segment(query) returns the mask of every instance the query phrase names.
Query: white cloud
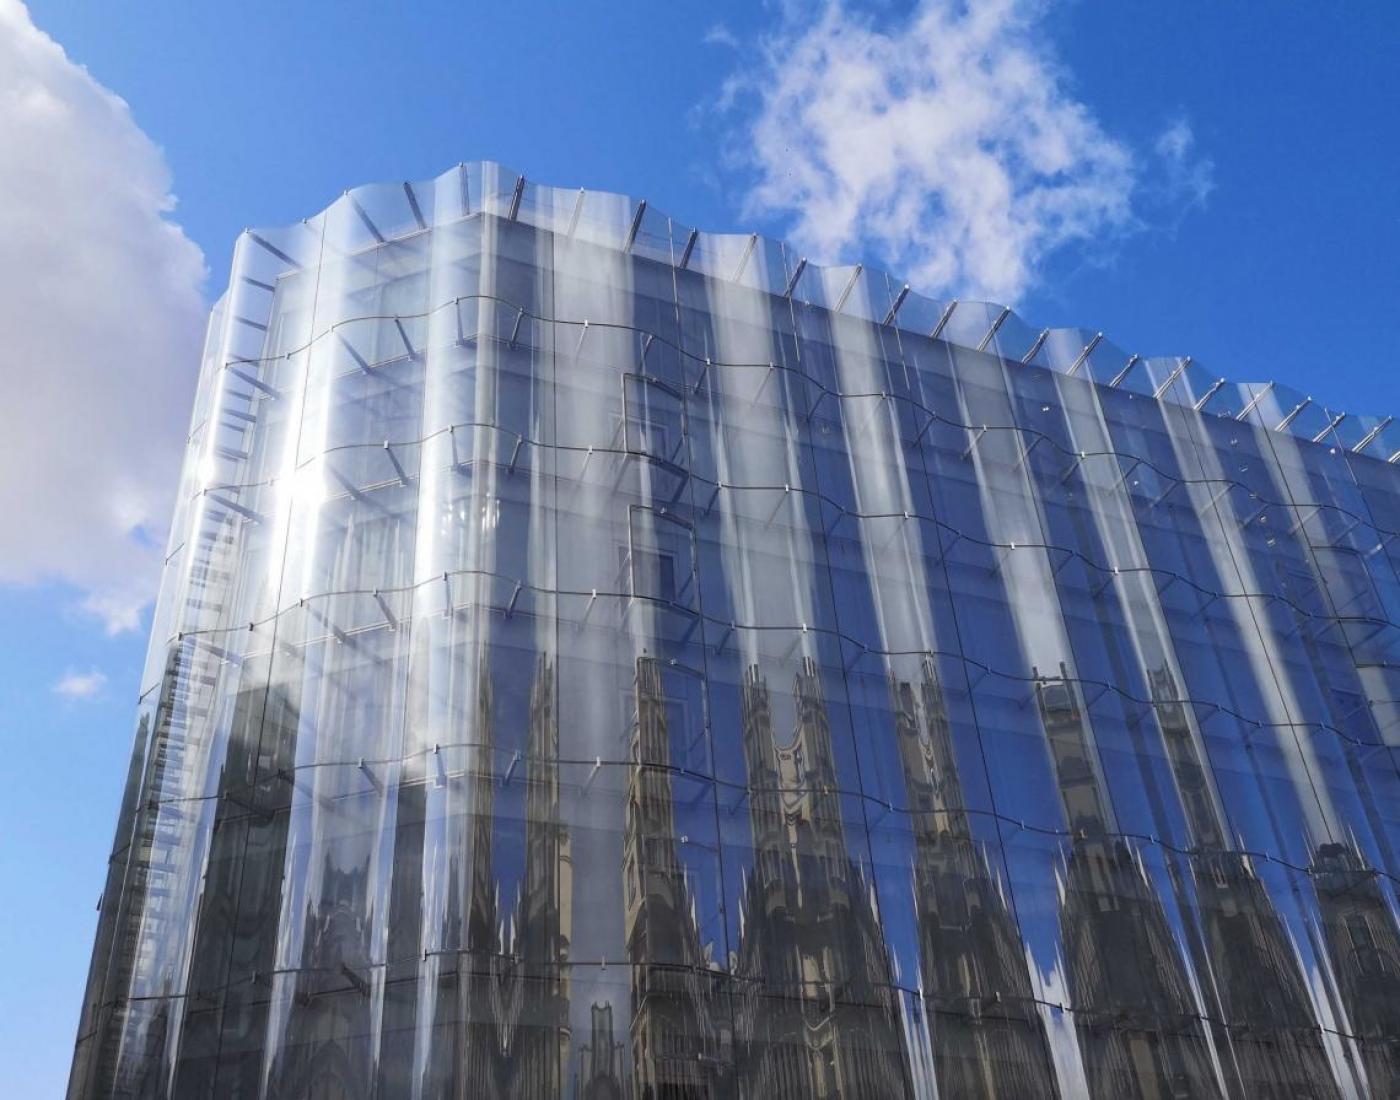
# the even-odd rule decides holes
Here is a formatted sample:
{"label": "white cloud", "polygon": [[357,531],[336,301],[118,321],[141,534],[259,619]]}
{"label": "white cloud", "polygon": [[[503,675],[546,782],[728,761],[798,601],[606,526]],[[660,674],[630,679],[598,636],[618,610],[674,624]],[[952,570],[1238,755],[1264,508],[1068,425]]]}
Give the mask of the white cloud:
{"label": "white cloud", "polygon": [[707,30],[702,40],[705,44],[718,46],[730,49],[737,49],[739,45],[738,38],[722,23],[716,23]]}
{"label": "white cloud", "polygon": [[54,693],[70,699],[88,699],[97,695],[107,682],[107,675],[95,668],[87,673],[79,673],[69,670],[52,688]]}
{"label": "white cloud", "polygon": [[1165,199],[1188,207],[1204,205],[1214,188],[1214,166],[1212,160],[1196,155],[1194,130],[1186,118],[1177,118],[1160,133],[1154,144],[1162,175],[1161,193]]}
{"label": "white cloud", "polygon": [[[815,11],[788,5],[778,30],[761,45],[761,55],[722,86],[718,107],[742,113],[738,157],[753,172],[749,214],[786,218],[788,233],[814,260],[833,262],[862,247],[924,292],[1013,301],[1034,283],[1047,256],[1070,244],[1105,248],[1143,225],[1135,206],[1141,160],[1127,143],[1107,134],[1088,108],[1075,99],[1047,41],[1038,0],[983,0],[971,6],[951,0],[924,0],[906,18],[879,22],[837,0]],[[1156,150],[1175,189],[1204,199],[1209,190],[1210,166],[1194,159],[1190,128],[1184,121],[1165,132]]]}
{"label": "white cloud", "polygon": [[164,155],[134,123],[127,105],[67,58],[58,44],[36,28],[19,0],[0,0],[0,273],[0,448],[0,513],[6,520],[0,543],[0,583],[64,582],[83,592],[82,605],[114,631],[135,627],[139,609],[153,596],[203,332],[203,255],[168,218],[174,204]]}

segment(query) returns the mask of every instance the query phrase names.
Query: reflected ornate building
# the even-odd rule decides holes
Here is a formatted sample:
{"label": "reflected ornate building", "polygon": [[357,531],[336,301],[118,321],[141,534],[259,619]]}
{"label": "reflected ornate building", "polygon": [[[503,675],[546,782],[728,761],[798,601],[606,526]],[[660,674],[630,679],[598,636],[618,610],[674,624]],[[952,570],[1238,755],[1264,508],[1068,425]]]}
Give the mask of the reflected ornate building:
{"label": "reflected ornate building", "polygon": [[768,686],[756,666],[749,669],[743,686],[742,717],[754,859],[743,890],[743,926],[736,969],[736,1055],[742,1095],[750,1097],[805,1098],[867,1097],[876,1100],[910,1095],[893,978],[870,887],[847,849],[826,705],[818,666],[807,657],[795,681],[796,728],[781,740],[773,725]]}
{"label": "reflected ornate building", "polygon": [[[109,1002],[97,995],[107,982],[129,989],[136,973],[141,936],[139,916],[145,910],[152,885],[159,885],[159,872],[153,862],[138,867],[128,883],[122,881],[123,860],[134,847],[154,851],[157,840],[159,806],[139,803],[141,792],[164,787],[165,774],[178,743],[172,745],[172,700],[164,694],[156,707],[153,735],[151,716],[143,713],[139,722],[123,800],[123,816],[100,905],[103,916],[91,963],[88,996],[84,1003],[79,1036],[102,1036],[101,1044],[89,1044],[86,1059],[75,1061],[71,1085],[95,1095],[111,1095],[121,1088],[139,1095],[140,1085],[128,1060],[125,1081],[117,1080],[123,1064],[121,1042],[138,1007],[128,1002]],[[159,1041],[167,1025],[165,1013],[159,1014],[156,1032],[147,1044],[154,1049],[140,1064],[143,1070],[159,1065]],[[166,684],[176,684],[182,649],[171,650],[166,669]]]}
{"label": "reflected ornate building", "polygon": [[892,681],[893,706],[916,846],[914,884],[925,1005],[932,1022],[938,1086],[941,1095],[972,1098],[1055,1098],[1058,1090],[1043,1025],[1031,988],[1024,947],[998,877],[987,864],[985,854],[973,837],[953,750],[949,720],[932,659],[926,657],[919,689],[906,681]]}
{"label": "reflected ornate building", "polygon": [[464,895],[467,903],[454,911],[451,927],[460,927],[460,951],[449,960],[449,968],[455,971],[455,1001],[449,996],[441,1000],[444,1017],[439,1026],[455,1036],[453,1044],[445,1044],[437,1059],[448,1062],[434,1074],[434,1083],[447,1090],[457,1080],[471,1081],[483,1100],[503,1100],[509,1094],[504,1055],[509,1046],[508,1020],[504,1019],[501,1004],[507,1000],[498,991],[507,979],[493,857],[493,830],[497,781],[493,763],[496,739],[489,668],[483,660],[478,670],[475,726],[477,742],[468,753],[468,808],[466,814],[467,880],[451,892],[452,901]]}
{"label": "reflected ornate building", "polygon": [[589,1042],[581,1048],[579,1062],[579,1086],[577,1090],[578,1100],[624,1100],[624,1061],[626,1057],[626,1045],[615,1039],[612,1006],[607,1004],[593,1004],[590,1011],[590,1031]]}
{"label": "reflected ornate building", "polygon": [[1200,937],[1193,942],[1201,956],[1198,972],[1212,981],[1220,1012],[1219,1047],[1243,1094],[1263,1100],[1322,1100],[1338,1095],[1296,956],[1270,896],[1257,875],[1250,856],[1229,846],[1227,824],[1222,818],[1196,736],[1171,671],[1166,667],[1150,671],[1150,685],[1158,724],[1194,845],[1190,863],[1200,916]]}
{"label": "reflected ornate building", "polygon": [[1383,895],[1376,873],[1353,847],[1333,842],[1319,846],[1311,869],[1322,912],[1325,938],[1353,1034],[1360,1040],[1362,1059],[1371,1095],[1381,1097],[1400,1095],[1400,941],[1394,916]]}
{"label": "reflected ornate building", "polygon": [[1186,975],[1162,907],[1136,852],[1110,829],[1112,819],[1076,685],[1067,678],[1062,665],[1058,678],[1036,675],[1035,696],[1050,748],[1061,799],[1072,838],[1065,871],[1061,917],[1075,1016],[1090,1093],[1096,1098],[1217,1097],[1220,1092]]}
{"label": "reflected ornate building", "polygon": [[437,1029],[452,1038],[438,1045],[446,1061],[431,1076],[437,1087],[488,1100],[524,1100],[529,1097],[562,1095],[571,1076],[570,969],[569,949],[573,909],[572,857],[569,831],[561,820],[555,671],[549,657],[539,657],[530,695],[524,770],[525,810],[522,876],[512,906],[501,906],[493,856],[500,775],[490,766],[497,737],[489,670],[484,664],[479,678],[476,727],[480,734],[467,775],[469,799],[465,825],[470,855],[461,950],[453,953],[444,983],[457,997],[441,999]]}
{"label": "reflected ornate building", "polygon": [[638,658],[635,684],[636,716],[631,747],[632,764],[627,793],[624,850],[625,932],[631,966],[633,1095],[639,1100],[718,1100],[730,1094],[727,1007],[720,1003],[718,977],[708,950],[701,945],[691,895],[679,853],[674,817],[669,734],[661,671],[654,657]]}
{"label": "reflected ornate building", "polygon": [[503,949],[514,965],[510,976],[520,985],[519,1014],[511,1028],[513,1041],[507,1059],[513,1079],[508,1095],[520,1099],[561,1094],[567,1080],[571,1043],[570,1010],[570,944],[573,916],[573,866],[569,831],[562,818],[559,766],[560,731],[554,666],[548,656],[541,656],[530,703],[526,780],[525,870],[515,921]]}

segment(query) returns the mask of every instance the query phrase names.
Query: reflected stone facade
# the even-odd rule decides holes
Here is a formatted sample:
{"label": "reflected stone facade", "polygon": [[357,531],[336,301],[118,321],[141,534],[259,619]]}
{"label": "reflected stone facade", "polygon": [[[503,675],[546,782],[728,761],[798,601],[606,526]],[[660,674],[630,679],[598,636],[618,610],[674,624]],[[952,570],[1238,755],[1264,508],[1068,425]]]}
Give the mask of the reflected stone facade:
{"label": "reflected stone facade", "polygon": [[228,291],[214,308],[70,1084],[70,1098],[568,1100],[1119,1100],[1342,1100],[1400,1095],[1400,942],[1395,875],[1400,809],[1400,442],[1388,421],[1342,415],[1276,386],[1219,382],[1188,359],[1141,359],[1079,330],[1033,331],[1000,306],[932,302],[867,269],[818,269],[771,240],[701,234],[623,196],[545,188],[483,163],[421,183],[358,189],[296,227],[241,236]]}

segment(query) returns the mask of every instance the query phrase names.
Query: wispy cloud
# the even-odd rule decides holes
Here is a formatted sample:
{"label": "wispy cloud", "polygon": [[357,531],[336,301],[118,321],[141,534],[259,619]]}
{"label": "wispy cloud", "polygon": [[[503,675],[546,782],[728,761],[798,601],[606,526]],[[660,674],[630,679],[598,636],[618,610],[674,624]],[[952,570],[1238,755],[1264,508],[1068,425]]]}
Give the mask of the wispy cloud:
{"label": "wispy cloud", "polygon": [[95,668],[85,674],[69,670],[52,688],[54,693],[69,699],[79,700],[92,698],[98,694],[107,682],[107,675]]}
{"label": "wispy cloud", "polygon": [[740,42],[724,23],[716,23],[707,30],[703,38],[704,44],[719,46],[731,49],[739,49]]}
{"label": "wispy cloud", "polygon": [[1214,161],[1197,154],[1193,128],[1187,119],[1178,117],[1166,126],[1158,136],[1153,147],[1162,173],[1161,198],[1183,207],[1203,207],[1214,189]]}
{"label": "wispy cloud", "polygon": [[1145,224],[1136,205],[1144,158],[1157,158],[1177,197],[1203,202],[1210,189],[1210,164],[1195,157],[1190,125],[1181,119],[1143,154],[1109,133],[1076,97],[1047,43],[1038,0],[986,0],[970,6],[950,0],[924,0],[906,18],[879,20],[837,0],[815,11],[786,7],[779,27],[719,90],[718,105],[736,125],[738,157],[750,174],[749,214],[778,217],[798,245],[828,263],[863,248],[923,290],[1014,301],[1036,282],[1049,255],[1070,245],[1106,250]]}
{"label": "wispy cloud", "polygon": [[0,0],[0,297],[5,397],[0,403],[0,430],[6,461],[0,465],[0,513],[8,518],[0,549],[0,583],[66,582],[83,593],[82,605],[113,632],[137,626],[139,610],[153,595],[197,363],[202,325],[203,258],[170,217],[174,204],[163,154],[133,121],[128,106],[96,81],[35,25],[19,0]]}

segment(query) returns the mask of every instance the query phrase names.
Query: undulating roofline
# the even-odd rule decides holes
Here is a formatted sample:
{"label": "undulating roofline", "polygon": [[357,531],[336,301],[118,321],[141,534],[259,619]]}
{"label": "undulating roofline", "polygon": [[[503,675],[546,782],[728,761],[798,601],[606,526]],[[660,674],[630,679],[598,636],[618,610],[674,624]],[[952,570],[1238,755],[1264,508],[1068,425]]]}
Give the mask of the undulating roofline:
{"label": "undulating roofline", "polygon": [[565,189],[539,184],[493,161],[463,163],[430,180],[361,186],[347,191],[317,215],[282,229],[246,230],[242,236],[293,268],[312,262],[324,238],[318,227],[334,222],[336,242],[348,252],[375,246],[482,212],[564,234],[862,319],[995,354],[1007,359],[1241,421],[1393,463],[1400,459],[1400,426],[1389,416],[1351,414],[1328,406],[1294,388],[1271,381],[1233,382],[1209,372],[1189,356],[1145,356],[1127,353],[1099,332],[1078,327],[1034,329],[1008,307],[983,301],[933,299],[881,270],[863,266],[824,267],[807,261],[790,244],[756,234],[711,234],[683,225],[639,199],[611,192]]}

